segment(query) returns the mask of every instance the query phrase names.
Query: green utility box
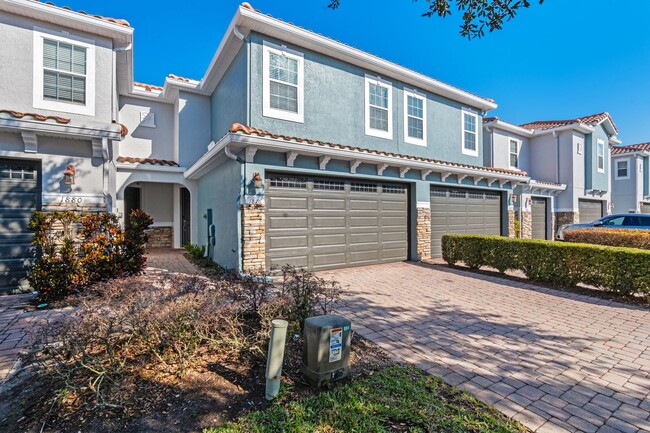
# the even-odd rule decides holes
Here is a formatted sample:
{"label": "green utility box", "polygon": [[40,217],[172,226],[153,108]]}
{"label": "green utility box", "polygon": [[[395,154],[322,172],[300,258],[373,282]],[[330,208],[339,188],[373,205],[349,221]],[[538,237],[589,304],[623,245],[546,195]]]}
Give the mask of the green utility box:
{"label": "green utility box", "polygon": [[309,318],[305,320],[303,336],[303,359],[301,369],[304,376],[311,385],[319,387],[328,382],[336,381],[348,376],[350,371],[350,364],[349,359],[351,344],[351,321],[337,315],[324,315]]}

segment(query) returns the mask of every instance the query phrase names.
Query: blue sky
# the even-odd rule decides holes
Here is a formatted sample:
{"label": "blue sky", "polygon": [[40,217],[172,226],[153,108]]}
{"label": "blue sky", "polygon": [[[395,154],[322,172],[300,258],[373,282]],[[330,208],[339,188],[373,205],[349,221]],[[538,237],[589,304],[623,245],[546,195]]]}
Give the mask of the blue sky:
{"label": "blue sky", "polygon": [[[342,0],[342,7],[335,11],[327,9],[328,0],[251,0],[255,8],[331,37],[477,94],[495,99],[500,108],[489,113],[516,124],[536,120],[571,118],[606,111],[610,112],[620,131],[620,137],[626,145],[650,140],[650,34],[647,30],[647,18],[650,14],[650,1],[624,2],[608,0],[546,0],[542,6],[535,3],[502,29],[479,40],[468,41],[459,35],[460,17],[458,13],[444,19],[419,17],[426,7],[426,1],[394,0]],[[191,1],[184,2],[116,0],[107,1],[57,0],[57,4],[93,13],[127,19],[135,29],[135,80],[160,85],[169,73],[198,79],[202,77],[240,1],[231,0]]]}

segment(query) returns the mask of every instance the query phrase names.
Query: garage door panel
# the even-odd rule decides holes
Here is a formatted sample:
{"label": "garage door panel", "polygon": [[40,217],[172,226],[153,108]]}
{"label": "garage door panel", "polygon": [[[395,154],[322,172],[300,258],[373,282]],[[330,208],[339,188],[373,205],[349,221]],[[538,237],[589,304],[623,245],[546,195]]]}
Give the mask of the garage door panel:
{"label": "garage door panel", "polygon": [[[316,270],[407,259],[408,232],[407,199],[406,188],[395,185],[384,185],[374,182],[360,182],[343,179],[312,179],[308,177],[290,176],[307,187],[302,190],[292,190],[291,195],[297,194],[305,204],[306,225],[300,235],[307,237],[307,252],[300,250],[295,253],[301,256],[296,262],[307,263],[301,266]],[[268,205],[266,216],[268,223],[266,251],[268,265],[287,261],[291,256],[290,252],[278,250],[278,245],[288,245],[288,239],[279,244],[272,241],[275,236],[287,236],[292,234],[280,230],[290,231],[292,226],[299,226],[300,219],[288,222],[277,220],[273,229],[273,219],[278,213],[275,207],[279,201],[267,200]],[[267,197],[286,196],[282,182],[274,182],[273,176],[288,177],[279,175],[267,174]],[[286,214],[287,219],[297,215]]]}
{"label": "garage door panel", "polygon": [[587,223],[595,221],[603,216],[603,202],[601,201],[579,199],[579,223]]}
{"label": "garage door panel", "polygon": [[301,268],[306,268],[308,265],[308,258],[307,254],[302,255],[294,254],[288,254],[285,256],[279,255],[275,257],[267,258],[267,264],[269,265],[269,269],[279,268],[285,265],[289,265]]}
{"label": "garage door panel", "polygon": [[490,192],[456,188],[432,187],[430,196],[431,214],[431,230],[432,234],[431,245],[432,257],[436,258],[442,255],[441,247],[443,234],[482,234],[499,235],[501,231],[501,201],[500,194],[494,195]]}
{"label": "garage door panel", "polygon": [[291,196],[285,196],[281,197],[269,197],[269,205],[277,212],[281,212],[284,210],[288,211],[303,210],[307,210],[307,200],[303,198]]}
{"label": "garage door panel", "polygon": [[307,228],[307,216],[296,216],[292,217],[282,216],[276,216],[270,215],[267,219],[267,227],[272,230],[275,229],[294,229]]}
{"label": "garage door panel", "polygon": [[307,247],[307,235],[297,236],[279,236],[272,236],[269,240],[270,244],[270,248],[290,248]]}

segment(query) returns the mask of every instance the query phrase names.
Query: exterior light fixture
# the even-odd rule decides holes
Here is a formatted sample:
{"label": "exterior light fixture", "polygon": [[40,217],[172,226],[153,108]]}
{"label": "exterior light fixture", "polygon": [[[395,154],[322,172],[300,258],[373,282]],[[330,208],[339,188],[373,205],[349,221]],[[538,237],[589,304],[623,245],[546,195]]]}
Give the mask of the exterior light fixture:
{"label": "exterior light fixture", "polygon": [[253,175],[253,180],[255,188],[261,188],[262,186],[262,178],[259,172],[254,172]]}
{"label": "exterior light fixture", "polygon": [[516,203],[517,201],[517,196],[515,194],[511,194],[510,197],[512,203]]}
{"label": "exterior light fixture", "polygon": [[64,172],[64,184],[67,185],[73,185],[75,184],[75,180],[76,170],[74,166],[75,165],[70,164]]}

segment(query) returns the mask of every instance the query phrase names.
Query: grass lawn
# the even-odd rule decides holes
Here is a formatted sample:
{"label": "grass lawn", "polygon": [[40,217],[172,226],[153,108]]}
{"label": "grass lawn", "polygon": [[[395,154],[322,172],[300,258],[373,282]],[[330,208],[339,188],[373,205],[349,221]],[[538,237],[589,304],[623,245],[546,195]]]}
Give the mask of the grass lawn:
{"label": "grass lawn", "polygon": [[311,433],[358,432],[477,432],[493,433],[528,432],[521,425],[477,400],[467,393],[446,384],[439,378],[427,374],[413,366],[396,365],[384,369],[371,376],[298,401],[285,401],[282,396],[270,407],[263,411],[251,413],[234,422],[204,430],[204,433],[297,432]]}

